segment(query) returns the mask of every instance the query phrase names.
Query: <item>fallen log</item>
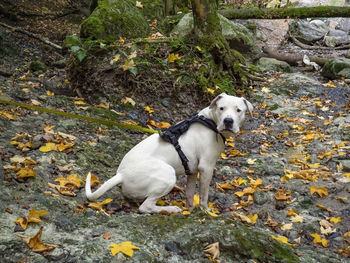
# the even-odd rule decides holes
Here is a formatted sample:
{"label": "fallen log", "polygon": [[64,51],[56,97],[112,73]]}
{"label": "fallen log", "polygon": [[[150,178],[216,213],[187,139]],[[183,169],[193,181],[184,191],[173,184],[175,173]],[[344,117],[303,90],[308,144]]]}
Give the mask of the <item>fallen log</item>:
{"label": "fallen log", "polygon": [[316,7],[302,7],[296,8],[292,7],[288,8],[251,8],[233,9],[219,10],[218,12],[225,17],[229,19],[276,19],[297,18],[301,19],[305,18],[332,17],[350,17],[350,7],[346,6],[318,6]]}

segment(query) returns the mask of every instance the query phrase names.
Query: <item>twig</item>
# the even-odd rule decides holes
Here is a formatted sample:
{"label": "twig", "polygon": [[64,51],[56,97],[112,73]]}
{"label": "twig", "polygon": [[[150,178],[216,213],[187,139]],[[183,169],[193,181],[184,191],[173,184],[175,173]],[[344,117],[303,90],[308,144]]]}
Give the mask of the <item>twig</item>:
{"label": "twig", "polygon": [[40,41],[57,49],[62,50],[62,48],[61,46],[56,44],[37,35],[20,28],[13,27],[4,23],[0,22],[0,25],[11,30],[15,32],[18,32],[24,34],[28,36],[36,39]]}

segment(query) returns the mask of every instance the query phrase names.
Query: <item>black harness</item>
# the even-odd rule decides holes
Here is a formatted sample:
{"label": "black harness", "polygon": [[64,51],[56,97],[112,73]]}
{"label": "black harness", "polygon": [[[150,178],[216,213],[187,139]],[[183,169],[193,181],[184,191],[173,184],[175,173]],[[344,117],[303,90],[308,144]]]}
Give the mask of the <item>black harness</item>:
{"label": "black harness", "polygon": [[187,119],[164,130],[159,132],[160,137],[167,142],[172,143],[175,148],[181,160],[183,166],[185,170],[186,175],[190,175],[192,174],[189,168],[188,163],[189,161],[179,145],[178,141],[181,135],[187,131],[192,124],[198,122],[212,130],[216,133],[219,133],[225,144],[225,138],[222,134],[217,131],[216,125],[214,121],[205,117],[201,115],[195,114],[191,118]]}

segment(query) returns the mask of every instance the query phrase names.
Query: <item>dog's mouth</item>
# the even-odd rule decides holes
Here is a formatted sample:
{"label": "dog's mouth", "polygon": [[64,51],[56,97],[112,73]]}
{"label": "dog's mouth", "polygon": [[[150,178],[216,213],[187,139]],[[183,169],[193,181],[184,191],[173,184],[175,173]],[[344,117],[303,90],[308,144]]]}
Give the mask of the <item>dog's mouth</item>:
{"label": "dog's mouth", "polygon": [[232,128],[225,128],[219,131],[221,133],[235,133]]}

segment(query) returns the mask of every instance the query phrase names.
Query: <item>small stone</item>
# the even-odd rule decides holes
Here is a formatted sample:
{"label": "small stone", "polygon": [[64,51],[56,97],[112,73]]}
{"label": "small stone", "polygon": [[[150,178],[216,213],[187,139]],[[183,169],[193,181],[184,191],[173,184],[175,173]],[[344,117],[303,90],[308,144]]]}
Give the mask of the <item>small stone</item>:
{"label": "small stone", "polygon": [[29,66],[29,69],[34,72],[40,71],[44,71],[48,68],[47,67],[43,62],[39,61],[32,61]]}
{"label": "small stone", "polygon": [[162,98],[161,103],[164,107],[169,108],[170,106],[170,104],[168,100],[167,99],[163,99]]}

